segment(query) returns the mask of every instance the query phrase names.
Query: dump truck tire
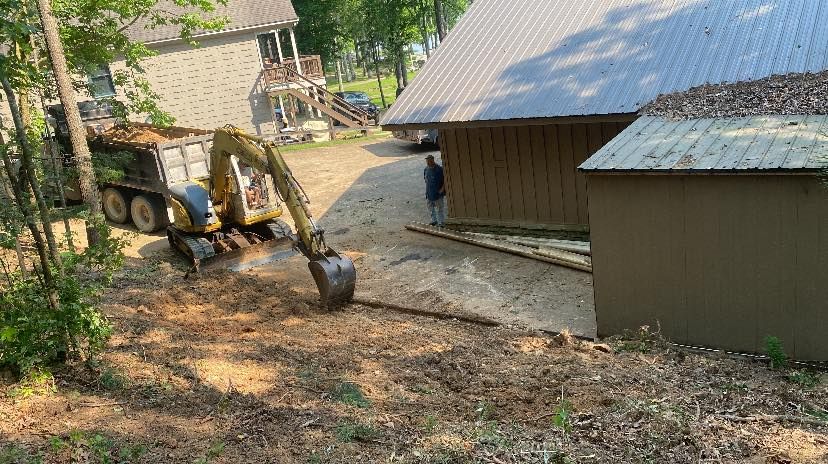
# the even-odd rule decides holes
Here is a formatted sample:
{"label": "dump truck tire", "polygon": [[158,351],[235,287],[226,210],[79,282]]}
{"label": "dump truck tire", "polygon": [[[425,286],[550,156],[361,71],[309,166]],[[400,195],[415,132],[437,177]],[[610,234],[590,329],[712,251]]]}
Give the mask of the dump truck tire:
{"label": "dump truck tire", "polygon": [[112,222],[119,224],[124,224],[128,222],[130,218],[130,199],[127,193],[117,188],[106,188],[102,193],[102,204],[105,217]]}
{"label": "dump truck tire", "polygon": [[131,205],[131,211],[133,222],[138,230],[145,233],[153,233],[169,225],[164,201],[160,197],[153,195],[139,195],[133,198]]}

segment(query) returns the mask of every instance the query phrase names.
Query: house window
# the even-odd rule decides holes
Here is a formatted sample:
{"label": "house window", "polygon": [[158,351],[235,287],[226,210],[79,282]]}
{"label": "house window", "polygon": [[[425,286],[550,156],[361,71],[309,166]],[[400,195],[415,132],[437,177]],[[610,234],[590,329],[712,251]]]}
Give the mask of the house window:
{"label": "house window", "polygon": [[102,98],[117,95],[109,66],[103,66],[89,75],[89,88],[90,92],[94,98]]}

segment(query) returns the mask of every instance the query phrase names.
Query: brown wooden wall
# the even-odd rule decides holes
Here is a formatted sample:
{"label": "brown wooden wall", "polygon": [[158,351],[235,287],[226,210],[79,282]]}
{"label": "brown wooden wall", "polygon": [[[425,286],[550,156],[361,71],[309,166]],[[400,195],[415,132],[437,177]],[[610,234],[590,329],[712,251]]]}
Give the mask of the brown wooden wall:
{"label": "brown wooden wall", "polygon": [[675,342],[749,352],[763,352],[765,336],[780,337],[788,354],[800,359],[828,360],[828,190],[812,176],[705,176],[617,175],[590,175],[590,216],[598,335],[604,336],[659,323],[664,336]]}
{"label": "brown wooden wall", "polygon": [[585,176],[576,170],[579,165],[628,126],[630,122],[595,122],[585,119],[585,123],[445,129],[440,129],[440,144],[446,176],[449,217],[454,220],[526,227],[588,224],[588,196]]}

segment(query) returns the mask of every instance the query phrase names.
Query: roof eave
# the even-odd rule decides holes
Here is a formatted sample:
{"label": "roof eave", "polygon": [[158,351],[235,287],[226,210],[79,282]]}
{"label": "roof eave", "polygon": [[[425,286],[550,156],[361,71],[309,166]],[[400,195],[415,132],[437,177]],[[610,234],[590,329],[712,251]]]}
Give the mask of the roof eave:
{"label": "roof eave", "polygon": [[587,120],[594,122],[633,122],[640,116],[635,113],[617,113],[615,114],[605,114],[547,117],[519,118],[492,120],[452,121],[381,124],[382,130],[389,131],[435,129],[444,129],[490,127],[560,124],[583,122]]}
{"label": "roof eave", "polygon": [[822,174],[824,170],[817,168],[798,168],[794,169],[790,168],[768,169],[649,169],[590,169],[578,168],[579,171],[587,175],[697,175],[709,175],[713,176],[730,175],[804,175],[813,176]]}
{"label": "roof eave", "polygon": [[[272,29],[278,25],[280,29],[286,26],[293,27],[298,23],[298,18],[295,19],[253,26],[215,31],[205,32],[197,34],[193,34],[191,38],[196,39],[206,37],[218,36],[227,34],[231,34],[248,31],[259,30],[265,30]],[[183,41],[182,37],[174,37],[172,38],[148,41],[142,42],[146,45],[158,45]]]}

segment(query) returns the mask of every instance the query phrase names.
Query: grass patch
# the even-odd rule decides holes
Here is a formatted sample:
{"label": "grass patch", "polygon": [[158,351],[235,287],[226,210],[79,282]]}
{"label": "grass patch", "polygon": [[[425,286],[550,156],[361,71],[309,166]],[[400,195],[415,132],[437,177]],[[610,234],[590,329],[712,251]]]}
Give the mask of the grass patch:
{"label": "grass patch", "polygon": [[123,389],[129,385],[129,380],[127,376],[116,369],[112,368],[105,368],[101,373],[98,380],[99,385],[103,388],[111,391]]}
{"label": "grass patch", "polygon": [[[371,77],[343,83],[343,91],[355,91],[364,92],[369,95],[373,103],[382,108],[382,101],[380,93],[380,89],[376,77]],[[386,102],[388,106],[394,103],[396,99],[396,94],[397,84],[395,74],[387,74],[383,72],[381,80]],[[334,77],[328,77],[327,80],[328,89],[334,92],[339,91],[338,80]],[[409,83],[414,79],[416,72],[408,72]]]}
{"label": "grass patch", "polygon": [[49,441],[50,453],[62,455],[68,452],[72,456],[89,456],[85,462],[100,464],[127,464],[138,462],[147,453],[147,448],[143,445],[132,445],[119,442],[101,433],[91,433],[73,429],[66,437],[52,437]]}
{"label": "grass patch", "polygon": [[816,386],[820,383],[820,377],[818,374],[806,371],[798,371],[791,373],[787,376],[788,380],[804,388],[812,388]]}
{"label": "grass patch", "polygon": [[43,463],[43,457],[40,455],[32,455],[25,449],[12,444],[7,446],[0,446],[0,464],[39,464]]}
{"label": "grass patch", "polygon": [[53,376],[49,371],[41,370],[32,370],[15,386],[9,389],[6,394],[9,398],[22,399],[37,395],[48,395],[57,392],[56,384]]}
{"label": "grass patch", "polygon": [[432,415],[426,415],[424,419],[423,427],[423,431],[427,433],[433,432],[437,425],[438,421],[436,416]]}
{"label": "grass patch", "polygon": [[390,132],[381,131],[375,134],[372,134],[365,137],[347,138],[349,139],[308,143],[284,145],[279,147],[279,151],[283,153],[288,152],[294,152],[313,149],[358,143],[368,141],[388,138],[390,136]]}
{"label": "grass patch", "polygon": [[200,457],[194,461],[194,464],[207,464],[211,462],[220,456],[224,451],[225,447],[225,443],[222,441],[218,441],[211,444],[204,456]]}
{"label": "grass patch", "polygon": [[338,440],[344,443],[348,443],[356,441],[364,442],[372,440],[378,437],[380,433],[377,429],[368,424],[364,424],[354,421],[342,421],[337,425],[335,433]]}
{"label": "grass patch", "polygon": [[332,397],[336,400],[345,404],[361,408],[366,408],[370,406],[370,402],[366,399],[359,386],[359,385],[352,382],[343,382],[338,384],[332,393]]}

